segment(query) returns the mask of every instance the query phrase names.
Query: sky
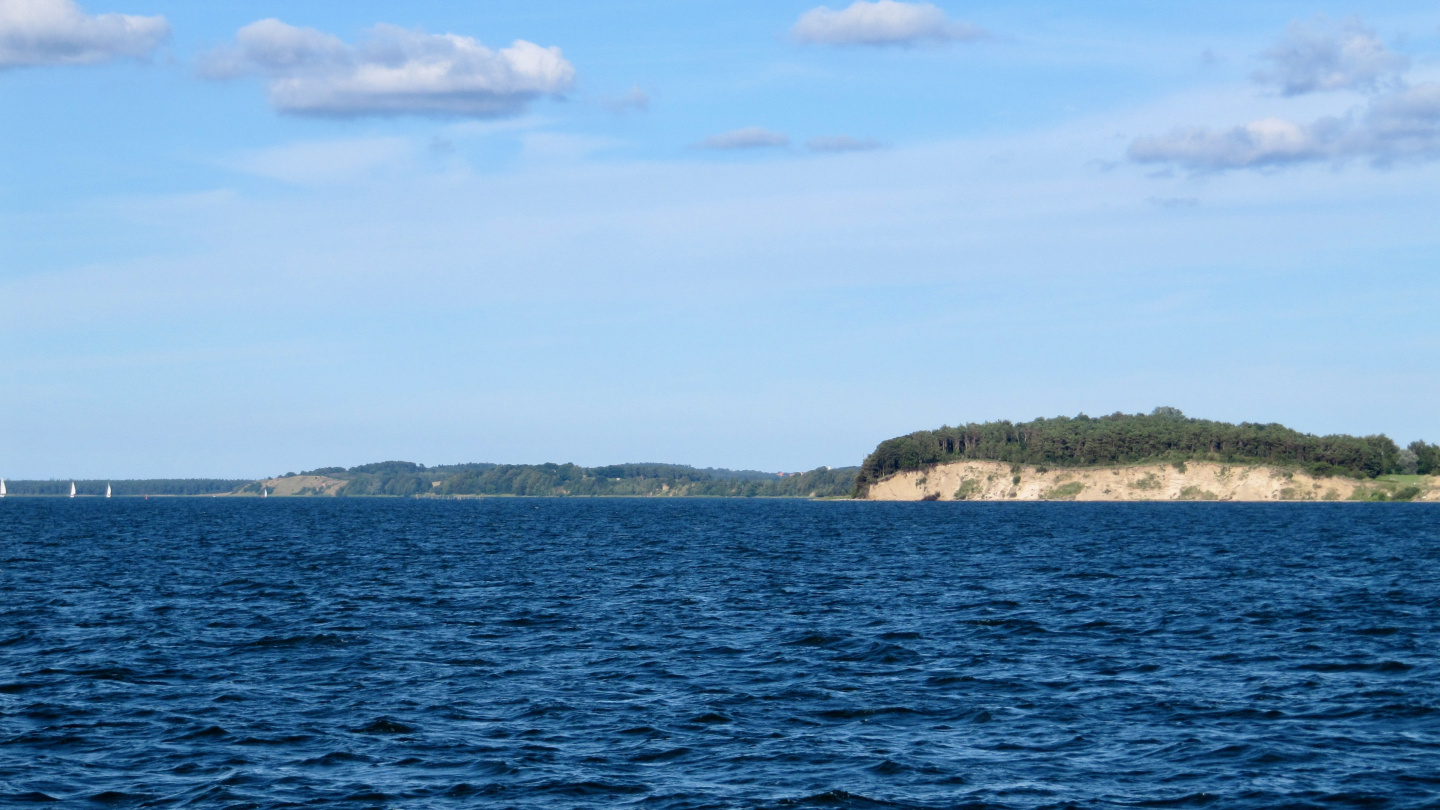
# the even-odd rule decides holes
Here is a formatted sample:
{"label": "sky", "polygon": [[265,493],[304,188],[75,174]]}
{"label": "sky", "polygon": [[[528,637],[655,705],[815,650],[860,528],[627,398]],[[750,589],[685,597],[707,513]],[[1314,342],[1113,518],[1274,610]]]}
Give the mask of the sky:
{"label": "sky", "polygon": [[995,3],[559,1],[0,0],[0,477],[248,477],[397,458],[426,464],[654,461],[781,471],[856,464],[882,439],[944,424],[1178,407],[1193,417],[1281,423],[1312,433],[1386,434],[1402,443],[1440,435],[1440,7],[1420,2]]}

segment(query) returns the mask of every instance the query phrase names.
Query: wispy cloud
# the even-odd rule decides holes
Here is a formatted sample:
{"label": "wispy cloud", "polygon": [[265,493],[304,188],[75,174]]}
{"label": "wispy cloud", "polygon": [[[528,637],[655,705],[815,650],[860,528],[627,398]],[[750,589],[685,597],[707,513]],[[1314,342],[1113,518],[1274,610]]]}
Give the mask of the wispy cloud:
{"label": "wispy cloud", "polygon": [[1193,197],[1153,197],[1147,198],[1147,202],[1158,207],[1170,209],[1180,209],[1197,207],[1200,203],[1200,199]]}
{"label": "wispy cloud", "polygon": [[611,112],[618,114],[634,111],[642,112],[648,110],[651,100],[649,94],[637,84],[624,94],[619,96],[602,96],[600,100],[602,106]]}
{"label": "wispy cloud", "polygon": [[815,8],[802,15],[792,28],[792,36],[799,42],[841,45],[866,45],[870,46],[930,44],[976,39],[987,35],[984,30],[974,25],[950,20],[943,10],[932,4],[879,0],[872,2],[858,0],[846,9],[837,11],[824,6]]}
{"label": "wispy cloud", "polygon": [[790,139],[786,134],[772,131],[762,127],[754,126],[735,130],[708,137],[699,145],[704,148],[721,150],[784,147],[790,145]]}
{"label": "wispy cloud", "polygon": [[1255,73],[1256,81],[1278,86],[1284,95],[1292,96],[1315,92],[1349,90],[1374,90],[1387,79],[1393,79],[1409,67],[1409,59],[1391,52],[1377,36],[1358,19],[1349,20],[1337,25],[1321,17],[1312,23],[1294,22],[1281,42],[1262,55],[1270,66]]}
{"label": "wispy cloud", "polygon": [[95,64],[126,57],[143,58],[169,39],[171,28],[164,16],[146,17],[112,13],[88,16],[73,0],[0,0],[0,68],[26,66]]}
{"label": "wispy cloud", "polygon": [[201,62],[201,74],[219,80],[257,73],[269,79],[269,97],[273,108],[285,113],[334,116],[399,115],[490,117],[520,114],[534,98],[564,93],[572,86],[576,72],[557,47],[546,48],[520,39],[500,51],[487,48],[471,37],[450,34],[436,35],[383,24],[372,28],[367,38],[353,46],[316,29],[292,26],[275,19],[265,19],[240,29],[235,44],[206,55]]}
{"label": "wispy cloud", "polygon": [[882,144],[877,140],[868,138],[859,139],[846,135],[822,136],[811,138],[805,142],[806,149],[815,152],[844,152],[867,151],[881,148]]}
{"label": "wispy cloud", "polygon": [[299,185],[319,185],[345,181],[364,176],[385,166],[401,162],[415,151],[415,145],[407,139],[395,137],[382,137],[327,141],[300,142],[246,153],[231,161],[230,166],[243,172]]}

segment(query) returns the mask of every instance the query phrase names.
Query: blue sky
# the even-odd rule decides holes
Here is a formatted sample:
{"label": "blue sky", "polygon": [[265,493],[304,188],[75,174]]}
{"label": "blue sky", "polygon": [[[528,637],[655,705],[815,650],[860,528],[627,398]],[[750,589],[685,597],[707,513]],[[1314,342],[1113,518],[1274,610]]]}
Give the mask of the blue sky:
{"label": "blue sky", "polygon": [[657,461],[781,470],[856,463],[882,438],[947,423],[1176,406],[1197,417],[1282,422],[1304,430],[1440,440],[1440,227],[1440,10],[1426,3],[819,4],[812,2],[223,2],[0,0],[0,476],[25,477],[249,476],[394,458],[425,462]]}

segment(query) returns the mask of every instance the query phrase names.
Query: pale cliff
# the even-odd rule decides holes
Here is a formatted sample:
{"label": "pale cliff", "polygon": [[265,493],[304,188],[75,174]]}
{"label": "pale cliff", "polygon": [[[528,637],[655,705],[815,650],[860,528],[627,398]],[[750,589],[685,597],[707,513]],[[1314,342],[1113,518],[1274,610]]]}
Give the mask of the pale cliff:
{"label": "pale cliff", "polygon": [[[268,479],[257,483],[263,485],[270,495],[282,497],[293,496],[336,496],[348,482],[343,480],[318,475],[300,475]],[[259,495],[259,487],[254,483],[241,490],[241,494]]]}
{"label": "pale cliff", "polygon": [[1197,462],[1092,468],[1050,469],[988,461],[963,461],[936,465],[924,470],[900,472],[871,485],[866,496],[869,500],[900,501],[941,500],[991,500],[1162,501],[1189,500],[1246,501],[1320,501],[1371,500],[1377,492],[1389,496],[1413,486],[1420,488],[1416,501],[1440,501],[1440,476],[1408,477],[1404,480],[1359,480],[1341,477],[1315,477],[1305,473],[1266,466]]}

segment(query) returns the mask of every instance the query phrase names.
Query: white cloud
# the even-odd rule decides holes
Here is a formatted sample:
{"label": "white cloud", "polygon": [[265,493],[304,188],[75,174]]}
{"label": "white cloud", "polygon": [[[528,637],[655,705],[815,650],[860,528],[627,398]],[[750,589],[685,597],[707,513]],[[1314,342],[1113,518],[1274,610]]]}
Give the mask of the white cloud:
{"label": "white cloud", "polygon": [[1231,169],[1273,167],[1296,163],[1366,159],[1379,166],[1402,161],[1422,161],[1440,159],[1440,83],[1425,82],[1393,94],[1376,98],[1366,107],[1342,117],[1326,116],[1306,125],[1278,118],[1268,118],[1226,130],[1197,127],[1175,129],[1165,135],[1139,138],[1129,147],[1129,157],[1136,162],[1172,164],[1195,171],[1221,171]]}
{"label": "white cloud", "polygon": [[1330,150],[1315,129],[1277,118],[1268,118],[1226,130],[1216,130],[1206,127],[1177,128],[1164,135],[1138,138],[1129,147],[1129,158],[1142,163],[1173,163],[1189,169],[1212,170],[1272,166],[1321,159],[1330,156]]}
{"label": "white cloud", "polygon": [[0,0],[0,68],[26,66],[96,64],[124,57],[143,58],[170,37],[170,25],[163,16],[146,17],[118,14],[87,15],[71,0]]}
{"label": "white cloud", "polygon": [[805,143],[806,149],[816,152],[842,152],[865,151],[877,149],[883,145],[878,141],[873,139],[859,139],[844,135],[837,136],[822,136],[809,139]]}
{"label": "white cloud", "polygon": [[1284,95],[1291,96],[1314,92],[1349,90],[1374,90],[1387,79],[1393,78],[1408,68],[1409,59],[1388,50],[1383,42],[1357,19],[1348,20],[1337,26],[1320,17],[1315,23],[1292,22],[1283,41],[1262,55],[1272,66],[1256,73],[1254,78],[1263,83],[1278,85]]}
{"label": "white cloud", "polygon": [[701,144],[702,148],[715,149],[744,149],[788,146],[791,142],[787,135],[758,127],[747,127],[708,137]]}
{"label": "white cloud", "polygon": [[874,2],[858,1],[840,12],[823,6],[805,12],[792,28],[792,37],[801,42],[843,45],[907,45],[976,39],[985,36],[984,30],[975,26],[949,20],[943,10],[929,3],[915,3],[880,0]]}
{"label": "white cloud", "polygon": [[547,48],[519,39],[503,50],[491,50],[470,37],[449,34],[435,35],[384,24],[375,26],[364,41],[352,46],[332,35],[267,18],[240,29],[235,45],[207,55],[202,61],[201,74],[216,80],[257,73],[268,78],[270,103],[280,112],[327,116],[404,115],[491,117],[520,113],[533,98],[564,93],[574,82],[575,70],[556,47]]}

